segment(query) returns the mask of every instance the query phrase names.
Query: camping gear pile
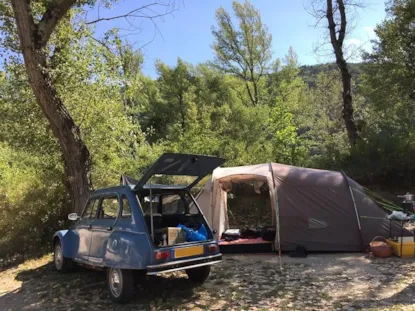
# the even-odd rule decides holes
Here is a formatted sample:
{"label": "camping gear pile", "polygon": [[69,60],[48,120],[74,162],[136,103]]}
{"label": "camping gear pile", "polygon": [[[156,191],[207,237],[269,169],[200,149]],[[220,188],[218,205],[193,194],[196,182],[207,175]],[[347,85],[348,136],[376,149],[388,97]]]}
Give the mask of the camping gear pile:
{"label": "camping gear pile", "polygon": [[399,211],[393,211],[388,217],[388,219],[393,220],[403,220],[401,221],[408,220],[415,220],[415,214],[410,216],[409,217],[406,213]]}
{"label": "camping gear pile", "polygon": [[[388,240],[387,238],[387,242],[392,249],[394,255],[401,257],[415,257],[415,225],[414,227],[415,219],[415,214],[409,215],[405,213],[398,211],[394,211],[388,217],[390,224],[395,223],[401,227],[398,237],[395,233],[393,236],[391,231]],[[407,236],[405,233],[412,230],[412,236]]]}
{"label": "camping gear pile", "polygon": [[400,257],[415,257],[415,245],[414,238],[412,237],[400,237],[396,239],[388,239],[387,242],[388,244],[391,248],[394,255]]}
{"label": "camping gear pile", "polygon": [[404,199],[401,205],[405,212],[410,212],[410,213],[414,212],[415,214],[415,204],[414,195],[408,192],[404,195],[398,195],[398,198],[402,198]]}
{"label": "camping gear pile", "polygon": [[186,242],[204,241],[207,240],[208,233],[207,232],[206,227],[202,224],[198,230],[196,230],[196,231],[181,224],[180,225],[179,223],[178,228],[181,228],[185,233],[185,238]]}
{"label": "camping gear pile", "polygon": [[276,233],[276,226],[265,226],[261,228],[252,228],[248,227],[241,229],[228,229],[222,233],[221,239],[227,241],[235,241],[241,239],[254,239],[261,238],[265,241],[275,241]]}
{"label": "camping gear pile", "polygon": [[183,225],[181,223],[176,227],[168,227],[154,230],[154,241],[157,246],[162,246],[173,245],[188,242],[204,241],[208,239],[208,233],[206,227],[202,224],[198,230],[194,230]]}

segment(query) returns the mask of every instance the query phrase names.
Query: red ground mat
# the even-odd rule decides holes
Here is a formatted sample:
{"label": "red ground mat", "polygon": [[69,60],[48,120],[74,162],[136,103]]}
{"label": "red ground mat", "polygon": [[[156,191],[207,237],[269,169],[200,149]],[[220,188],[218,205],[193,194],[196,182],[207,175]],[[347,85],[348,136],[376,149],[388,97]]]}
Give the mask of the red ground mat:
{"label": "red ground mat", "polygon": [[219,245],[226,245],[245,244],[265,244],[272,243],[272,241],[265,241],[261,238],[257,238],[253,239],[240,239],[232,241],[228,241],[222,240],[219,241]]}

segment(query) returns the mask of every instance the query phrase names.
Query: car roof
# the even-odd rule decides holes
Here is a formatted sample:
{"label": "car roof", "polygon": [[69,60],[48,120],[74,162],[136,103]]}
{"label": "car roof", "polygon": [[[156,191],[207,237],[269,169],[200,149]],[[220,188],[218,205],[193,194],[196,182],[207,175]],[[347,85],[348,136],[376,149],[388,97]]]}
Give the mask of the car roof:
{"label": "car roof", "polygon": [[124,185],[119,185],[121,186],[116,186],[104,188],[98,189],[92,192],[91,195],[91,196],[95,195],[106,194],[104,193],[124,192],[132,189],[131,188],[131,187]]}
{"label": "car roof", "polygon": [[[96,190],[92,192],[91,196],[104,194],[109,193],[120,192],[124,193],[127,191],[131,191],[134,189],[135,185],[121,185],[119,186],[109,187]],[[151,184],[151,189],[158,190],[186,190],[186,186],[180,185],[173,185],[155,184]],[[144,185],[141,191],[148,191],[150,188],[150,184],[145,184],[147,185]]]}
{"label": "car roof", "polygon": [[144,190],[154,189],[158,189],[175,190],[184,190],[188,187],[184,185],[174,185],[156,184],[145,184],[143,187]]}

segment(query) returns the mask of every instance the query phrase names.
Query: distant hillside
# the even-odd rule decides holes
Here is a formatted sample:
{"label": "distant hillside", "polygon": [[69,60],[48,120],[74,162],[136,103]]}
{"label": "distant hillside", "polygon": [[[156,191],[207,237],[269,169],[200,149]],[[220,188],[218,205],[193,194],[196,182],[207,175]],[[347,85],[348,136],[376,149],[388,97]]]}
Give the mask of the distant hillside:
{"label": "distant hillside", "polygon": [[[300,67],[300,74],[303,78],[305,82],[307,82],[310,86],[314,86],[314,82],[317,75],[321,72],[329,72],[334,70],[338,70],[336,63],[327,63],[325,64],[309,65],[305,65]],[[364,63],[350,63],[348,65],[352,75],[353,80],[354,78],[357,83],[362,72],[363,68],[366,64]]]}

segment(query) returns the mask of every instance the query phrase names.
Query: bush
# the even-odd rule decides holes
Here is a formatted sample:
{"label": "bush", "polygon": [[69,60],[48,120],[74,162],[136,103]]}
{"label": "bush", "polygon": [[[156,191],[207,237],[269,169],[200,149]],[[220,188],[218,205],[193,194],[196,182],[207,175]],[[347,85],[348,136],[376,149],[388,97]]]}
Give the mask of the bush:
{"label": "bush", "polygon": [[16,254],[38,253],[44,251],[48,246],[54,231],[58,229],[64,224],[62,220],[64,211],[63,205],[64,191],[61,181],[61,167],[45,163],[56,163],[29,154],[15,151],[5,145],[0,145],[0,253],[0,258],[12,257]]}

